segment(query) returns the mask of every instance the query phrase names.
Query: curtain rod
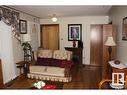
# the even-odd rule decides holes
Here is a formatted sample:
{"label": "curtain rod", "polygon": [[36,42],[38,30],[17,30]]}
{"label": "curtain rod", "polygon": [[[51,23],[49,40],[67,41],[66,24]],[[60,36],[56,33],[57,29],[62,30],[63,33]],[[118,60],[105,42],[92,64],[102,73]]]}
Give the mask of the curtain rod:
{"label": "curtain rod", "polygon": [[31,16],[38,18],[41,18],[27,13],[20,10],[18,10],[14,8],[4,5],[1,6],[5,8],[6,8],[17,11],[18,12],[24,13]]}

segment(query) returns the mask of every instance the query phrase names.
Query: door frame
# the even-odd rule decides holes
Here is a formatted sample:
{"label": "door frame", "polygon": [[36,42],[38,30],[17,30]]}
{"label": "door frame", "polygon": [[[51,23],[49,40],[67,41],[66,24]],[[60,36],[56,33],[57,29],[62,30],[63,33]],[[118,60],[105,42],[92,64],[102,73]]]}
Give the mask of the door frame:
{"label": "door frame", "polygon": [[59,24],[40,24],[40,48],[43,48],[42,35],[42,30],[43,26],[50,26],[54,25],[58,26],[58,49],[60,49],[60,37],[59,33],[60,35],[59,30]]}

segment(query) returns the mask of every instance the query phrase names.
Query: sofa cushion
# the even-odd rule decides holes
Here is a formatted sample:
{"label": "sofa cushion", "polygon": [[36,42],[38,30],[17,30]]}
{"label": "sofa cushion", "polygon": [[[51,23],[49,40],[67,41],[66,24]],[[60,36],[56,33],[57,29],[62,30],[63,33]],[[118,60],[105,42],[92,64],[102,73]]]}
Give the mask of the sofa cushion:
{"label": "sofa cushion", "polygon": [[60,67],[62,62],[62,60],[54,59],[52,59],[52,61],[50,65],[51,66]]}
{"label": "sofa cushion", "polygon": [[62,60],[55,59],[51,58],[39,58],[38,56],[37,60],[36,65],[41,66],[49,66],[60,67],[62,62]]}
{"label": "sofa cushion", "polygon": [[60,67],[63,68],[71,68],[73,64],[73,62],[71,61],[66,60],[62,60],[61,65]]}
{"label": "sofa cushion", "polygon": [[30,69],[30,73],[36,74],[40,74],[54,76],[65,76],[65,68],[56,67],[46,66],[30,66],[29,71]]}
{"label": "sofa cushion", "polygon": [[52,50],[39,50],[37,54],[39,54],[37,56],[41,58],[52,58],[53,54]]}
{"label": "sofa cushion", "polygon": [[55,59],[66,60],[71,60],[72,52],[68,51],[56,50],[55,50],[53,54],[53,58]]}
{"label": "sofa cushion", "polygon": [[74,64],[72,63],[74,62],[66,60],[62,60],[50,58],[37,58],[37,60],[36,65],[39,66],[51,66],[65,68],[65,67],[68,68],[72,68],[70,67]]}
{"label": "sofa cushion", "polygon": [[52,60],[52,58],[39,58],[38,56],[37,60],[36,65],[43,66],[49,66],[51,64]]}

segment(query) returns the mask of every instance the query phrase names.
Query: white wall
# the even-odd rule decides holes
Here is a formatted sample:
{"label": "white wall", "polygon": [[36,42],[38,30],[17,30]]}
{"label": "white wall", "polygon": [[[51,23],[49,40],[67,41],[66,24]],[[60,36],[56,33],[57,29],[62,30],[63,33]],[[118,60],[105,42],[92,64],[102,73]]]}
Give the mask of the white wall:
{"label": "white wall", "polygon": [[112,23],[116,25],[117,31],[117,59],[121,61],[122,63],[127,64],[127,51],[126,53],[127,49],[127,41],[123,41],[122,38],[122,21],[124,17],[127,17],[127,7],[125,6],[115,6],[117,7],[113,7],[110,11],[110,21],[112,21]]}
{"label": "white wall", "polygon": [[30,34],[31,38],[31,43],[32,51],[33,51],[37,50],[40,45],[39,40],[40,40],[39,37],[41,36],[38,36],[38,33],[40,33],[40,24],[33,22],[28,22],[28,34]]}
{"label": "white wall", "polygon": [[[21,44],[12,34],[12,32],[11,27],[6,25],[4,22],[0,21],[0,57],[2,60],[3,77],[4,84],[5,83],[6,83],[13,79],[17,76],[19,75],[19,68],[18,70],[15,63],[20,62],[18,61],[22,61],[24,60],[23,56],[23,52]],[[32,37],[35,37],[30,39],[32,39],[31,45],[32,44],[34,50],[35,50],[39,47],[38,34],[40,31],[39,25],[40,26],[39,22],[39,18],[34,17],[23,13],[20,13],[20,18],[24,20],[27,20],[28,33],[32,35]],[[35,23],[35,28],[34,26]]]}
{"label": "white wall", "polygon": [[[33,39],[34,39],[34,43],[37,42],[38,44],[38,36],[36,36],[36,35],[33,30],[32,33],[31,33],[31,29],[35,28],[33,27],[35,26],[31,25],[31,23],[34,24],[34,23],[38,25],[39,23],[39,18],[38,18],[28,15],[24,13],[20,13],[20,19],[28,21],[27,22],[27,33],[31,34],[32,34],[32,36],[35,34],[34,38],[30,38]],[[20,61],[23,60],[23,52],[22,47],[20,42],[19,44],[19,41],[13,37],[13,45],[14,57],[14,61],[15,63]],[[34,45],[33,46],[33,47],[37,47],[40,45],[36,44]],[[37,32],[38,35],[39,30],[39,26]]]}
{"label": "white wall", "polygon": [[13,52],[12,40],[12,36],[11,27],[7,25],[2,21],[0,21],[0,48],[1,46],[0,51],[2,62],[3,77],[4,84],[5,83],[9,81],[12,79],[14,79],[16,76],[14,61]]}
{"label": "white wall", "polygon": [[62,49],[63,51],[64,47],[72,47],[72,42],[70,41],[68,41],[68,24],[82,24],[82,38],[84,47],[83,52],[83,64],[90,64],[90,25],[93,24],[106,24],[110,21],[109,20],[108,16],[86,16],[82,17],[72,17],[58,18],[58,21],[55,23],[52,22],[51,19],[40,19],[40,24],[59,24],[60,38],[60,49]]}
{"label": "white wall", "polygon": [[[3,77],[4,83],[6,83],[13,79],[17,76],[19,75],[19,68],[18,70],[16,66],[15,62],[16,63],[23,60],[23,52],[21,44],[12,34],[12,32],[11,27],[6,25],[6,24],[3,23],[5,22],[0,21],[0,57],[2,60]],[[37,32],[38,35],[39,31],[40,28],[38,27],[41,25],[37,24],[39,23],[39,19],[35,17],[22,13],[20,13],[20,18],[24,20],[27,20],[28,24],[28,28],[31,28],[33,29],[32,25],[31,27],[29,27],[29,22],[34,23],[36,23],[38,30],[36,28]],[[33,44],[34,49],[38,47],[40,45],[36,44],[38,43],[37,35],[35,35],[34,43],[36,43],[35,45]],[[28,29],[28,33],[30,33],[30,31],[29,31],[30,29]],[[34,34],[31,35],[34,36]]]}
{"label": "white wall", "polygon": [[[40,32],[39,28],[40,30],[39,18],[23,13],[20,13],[20,19],[28,21],[27,22],[27,33],[31,35],[31,39],[32,39],[31,43],[33,50],[35,50],[39,47],[38,34]],[[24,59],[23,54],[23,50],[20,42],[14,37],[13,38],[13,52],[14,60],[14,64],[20,61],[23,61]],[[16,70],[16,75],[19,75],[19,69],[15,68]],[[34,26],[35,23],[35,28]]]}

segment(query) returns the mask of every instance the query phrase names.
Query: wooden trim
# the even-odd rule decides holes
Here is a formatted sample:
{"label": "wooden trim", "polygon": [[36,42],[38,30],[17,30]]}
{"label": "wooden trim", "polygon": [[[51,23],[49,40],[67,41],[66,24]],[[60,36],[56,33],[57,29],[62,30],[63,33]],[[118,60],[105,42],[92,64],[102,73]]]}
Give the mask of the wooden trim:
{"label": "wooden trim", "polygon": [[2,67],[1,58],[0,60],[0,88],[3,88],[4,86],[3,82],[3,78]]}
{"label": "wooden trim", "polygon": [[6,88],[12,85],[18,78],[18,76],[12,80],[8,81],[10,82],[5,83],[5,88]]}
{"label": "wooden trim", "polygon": [[84,64],[85,66],[89,66],[98,67],[102,67],[102,66],[94,64]]}
{"label": "wooden trim", "polygon": [[55,24],[58,25],[58,49],[60,49],[60,35],[59,24]]}
{"label": "wooden trim", "polygon": [[40,25],[40,48],[44,47],[42,46],[43,44],[42,43],[42,39],[41,41],[42,37],[42,25]]}

